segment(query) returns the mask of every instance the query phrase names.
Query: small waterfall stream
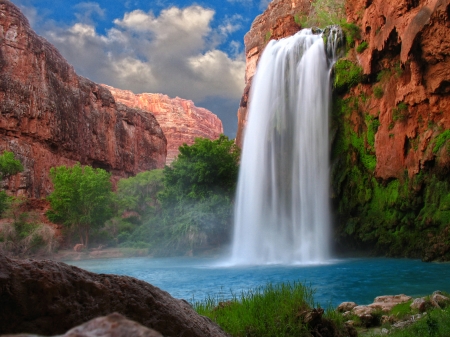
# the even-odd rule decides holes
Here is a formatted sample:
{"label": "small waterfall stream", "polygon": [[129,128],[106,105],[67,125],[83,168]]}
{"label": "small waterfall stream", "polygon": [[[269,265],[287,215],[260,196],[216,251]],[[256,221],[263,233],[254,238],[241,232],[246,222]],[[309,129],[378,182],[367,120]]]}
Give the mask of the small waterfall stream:
{"label": "small waterfall stream", "polygon": [[276,41],[270,41],[262,55],[252,83],[248,122],[245,133],[236,199],[232,263],[236,264],[299,263],[315,263],[327,260],[330,256],[329,161],[329,111],[331,91],[330,80],[330,70],[336,59],[336,50],[342,39],[342,32],[338,26],[326,28],[326,39],[321,31],[305,29],[291,37]]}

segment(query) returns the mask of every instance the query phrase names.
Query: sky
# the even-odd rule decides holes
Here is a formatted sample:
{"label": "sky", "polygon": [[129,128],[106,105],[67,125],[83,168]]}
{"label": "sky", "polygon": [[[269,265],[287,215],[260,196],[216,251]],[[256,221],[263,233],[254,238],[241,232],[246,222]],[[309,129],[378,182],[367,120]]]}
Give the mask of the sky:
{"label": "sky", "polygon": [[196,106],[209,109],[222,120],[225,134],[231,138],[236,137],[237,125],[237,112],[244,87],[245,61],[243,37],[249,30],[254,19],[266,9],[270,0],[220,0],[214,1],[166,0],[107,0],[89,1],[67,0],[12,0],[23,12],[36,32],[54,45],[75,69],[78,74],[98,83],[104,83],[120,89],[130,90],[136,93],[162,93],[172,97],[176,96],[194,101]]}

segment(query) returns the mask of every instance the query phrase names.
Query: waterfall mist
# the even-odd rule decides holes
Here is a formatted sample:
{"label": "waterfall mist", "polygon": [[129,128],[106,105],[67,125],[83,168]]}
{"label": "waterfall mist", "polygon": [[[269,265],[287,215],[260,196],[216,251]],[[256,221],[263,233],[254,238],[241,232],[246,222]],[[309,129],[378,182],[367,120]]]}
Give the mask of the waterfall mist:
{"label": "waterfall mist", "polygon": [[326,261],[330,256],[329,160],[329,110],[331,97],[330,70],[336,58],[336,46],[342,38],[342,33],[338,27],[329,27],[326,40],[321,32],[305,29],[291,37],[276,41],[270,41],[262,55],[252,83],[248,120],[245,133],[236,199],[232,263],[237,264],[298,263],[314,263]]}

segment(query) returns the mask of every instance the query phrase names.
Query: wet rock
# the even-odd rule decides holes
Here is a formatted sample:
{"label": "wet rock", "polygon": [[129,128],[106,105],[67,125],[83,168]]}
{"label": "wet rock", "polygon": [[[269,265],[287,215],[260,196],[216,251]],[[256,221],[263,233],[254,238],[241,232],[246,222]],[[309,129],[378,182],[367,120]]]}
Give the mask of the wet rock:
{"label": "wet rock", "polygon": [[126,276],[96,274],[59,262],[44,260],[16,260],[0,255],[0,334],[26,333],[45,335],[62,334],[74,327],[95,318],[116,312],[146,327],[160,332],[165,336],[218,336],[228,336],[217,325],[207,318],[197,314],[186,301],[175,299],[166,292],[145,282]]}

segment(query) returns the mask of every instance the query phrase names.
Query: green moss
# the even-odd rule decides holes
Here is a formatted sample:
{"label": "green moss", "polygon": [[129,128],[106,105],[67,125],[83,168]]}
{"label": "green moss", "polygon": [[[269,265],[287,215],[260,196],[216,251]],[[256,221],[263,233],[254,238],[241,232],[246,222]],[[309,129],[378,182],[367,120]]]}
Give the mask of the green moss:
{"label": "green moss", "polygon": [[344,32],[346,38],[346,42],[348,47],[353,47],[354,45],[355,40],[359,40],[361,37],[361,32],[360,27],[355,24],[351,23],[341,23],[341,27]]}
{"label": "green moss", "polygon": [[381,86],[374,86],[373,89],[374,96],[378,99],[382,98],[384,94],[384,92]]}
{"label": "green moss", "polygon": [[449,129],[447,130],[446,130],[438,136],[436,137],[434,142],[433,153],[435,153],[436,154],[441,148],[450,138],[450,129]]}
{"label": "green moss", "polygon": [[270,39],[272,35],[272,34],[269,30],[265,35],[265,43],[267,43]]}
{"label": "green moss", "polygon": [[363,72],[361,67],[350,61],[344,59],[340,59],[335,63],[334,70],[334,87],[336,92],[341,93],[345,92],[363,81]]}
{"label": "green moss", "polygon": [[404,121],[407,119],[408,115],[408,105],[403,102],[399,102],[401,103],[398,103],[397,107],[393,109],[393,120],[394,122],[399,121]]}
{"label": "green moss", "polygon": [[363,51],[367,49],[368,45],[367,41],[363,41],[362,43],[357,46],[356,50],[358,53],[362,53]]}

